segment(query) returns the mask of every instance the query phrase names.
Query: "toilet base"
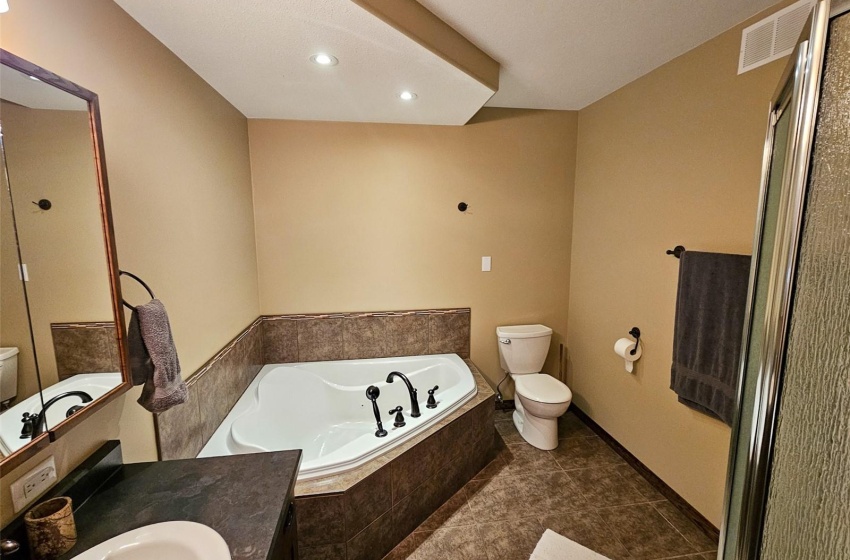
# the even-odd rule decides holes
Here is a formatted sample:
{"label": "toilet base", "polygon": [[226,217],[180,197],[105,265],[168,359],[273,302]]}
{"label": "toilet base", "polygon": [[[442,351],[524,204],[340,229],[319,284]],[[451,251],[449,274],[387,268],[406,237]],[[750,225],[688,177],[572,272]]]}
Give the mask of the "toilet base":
{"label": "toilet base", "polygon": [[513,423],[524,440],[533,446],[542,450],[550,450],[555,449],[558,445],[558,434],[557,417],[553,418],[543,418],[535,417],[525,413],[519,398],[516,398],[516,409],[512,415]]}

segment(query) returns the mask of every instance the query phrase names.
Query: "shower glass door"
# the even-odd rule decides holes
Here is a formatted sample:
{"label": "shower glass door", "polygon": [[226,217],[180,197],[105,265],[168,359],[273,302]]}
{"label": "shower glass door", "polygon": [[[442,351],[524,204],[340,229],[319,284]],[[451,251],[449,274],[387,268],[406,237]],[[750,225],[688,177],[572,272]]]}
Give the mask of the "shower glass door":
{"label": "shower glass door", "polygon": [[848,349],[850,330],[850,13],[831,20],[829,27],[827,49],[815,135],[786,353],[761,549],[761,559],[850,560],[850,355]]}
{"label": "shower glass door", "polygon": [[[830,0],[817,2],[805,35],[801,39],[772,104],[765,153],[761,201],[754,251],[739,392],[739,413],[733,431],[725,513],[719,557],[725,560],[850,560],[850,521],[847,504],[850,499],[850,363],[846,350],[850,326],[850,118],[850,65],[850,22],[836,17],[830,29]],[[825,74],[823,65],[828,37],[830,53]]]}

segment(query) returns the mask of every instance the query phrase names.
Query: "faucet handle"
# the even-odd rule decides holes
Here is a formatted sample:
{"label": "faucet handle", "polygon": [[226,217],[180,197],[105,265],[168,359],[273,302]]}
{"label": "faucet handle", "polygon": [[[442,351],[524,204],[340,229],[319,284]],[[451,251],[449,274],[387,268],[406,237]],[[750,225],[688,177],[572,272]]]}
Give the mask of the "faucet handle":
{"label": "faucet handle", "polygon": [[396,414],[394,423],[394,427],[402,427],[406,425],[403,414],[403,410],[402,406],[398,406],[391,410],[387,413],[391,414]]}
{"label": "faucet handle", "polygon": [[439,386],[435,384],[434,388],[427,391],[429,396],[427,401],[426,408],[432,409],[437,407],[437,403],[434,394],[439,388]]}
{"label": "faucet handle", "polygon": [[20,436],[21,439],[30,439],[34,430],[35,426],[38,416],[38,414],[31,414],[25,411],[22,416],[21,421],[23,425]]}

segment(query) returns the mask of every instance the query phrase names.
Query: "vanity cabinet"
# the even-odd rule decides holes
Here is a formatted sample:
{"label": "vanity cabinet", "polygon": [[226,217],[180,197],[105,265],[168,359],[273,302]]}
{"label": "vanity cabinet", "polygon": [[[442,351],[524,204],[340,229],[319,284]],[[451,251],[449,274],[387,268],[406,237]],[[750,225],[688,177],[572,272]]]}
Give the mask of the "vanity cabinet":
{"label": "vanity cabinet", "polygon": [[275,552],[274,558],[282,560],[298,560],[297,530],[297,522],[296,509],[293,501],[290,501],[286,516],[283,524],[283,528],[278,540]]}

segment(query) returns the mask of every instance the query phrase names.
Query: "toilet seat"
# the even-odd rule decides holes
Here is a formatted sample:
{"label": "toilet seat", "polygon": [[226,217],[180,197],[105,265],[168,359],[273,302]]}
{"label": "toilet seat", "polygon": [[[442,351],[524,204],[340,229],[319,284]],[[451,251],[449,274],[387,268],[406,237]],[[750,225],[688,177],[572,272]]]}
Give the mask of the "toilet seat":
{"label": "toilet seat", "polygon": [[515,384],[516,392],[526,399],[545,404],[557,404],[571,401],[572,394],[569,388],[563,383],[547,374],[531,374],[529,375],[519,375],[514,378]]}

